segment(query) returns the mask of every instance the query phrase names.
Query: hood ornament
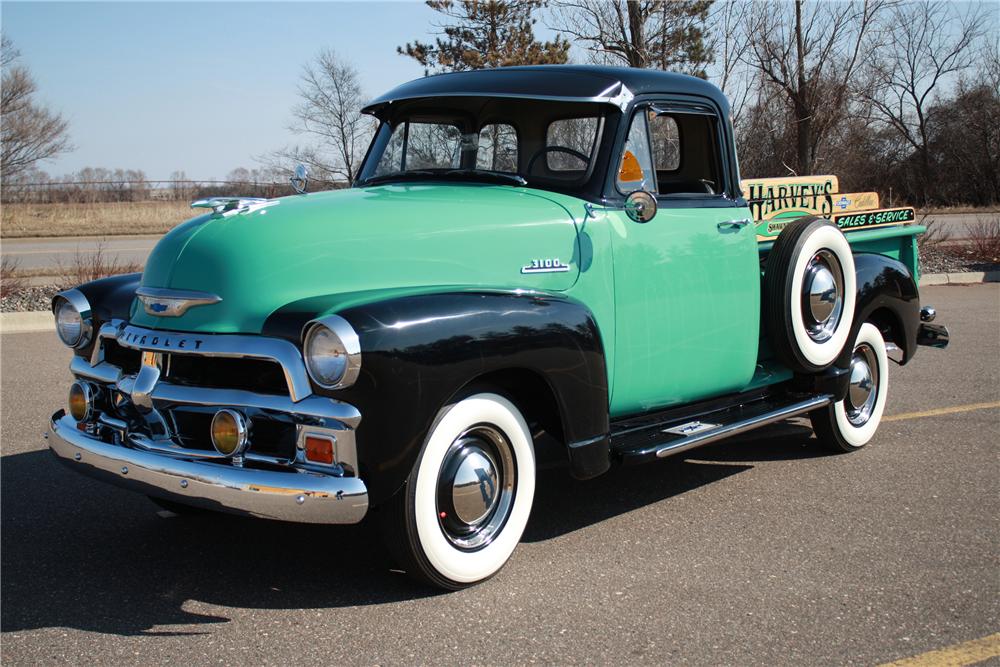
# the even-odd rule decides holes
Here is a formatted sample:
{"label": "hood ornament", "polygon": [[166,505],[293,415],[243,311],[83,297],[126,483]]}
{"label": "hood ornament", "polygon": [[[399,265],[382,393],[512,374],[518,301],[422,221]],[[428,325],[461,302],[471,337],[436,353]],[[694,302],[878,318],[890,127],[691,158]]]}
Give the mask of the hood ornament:
{"label": "hood ornament", "polygon": [[295,168],[292,176],[290,179],[292,186],[298,194],[305,194],[308,186],[308,169],[306,165],[302,164],[298,164]]}
{"label": "hood ornament", "polygon": [[220,302],[222,298],[214,294],[196,291],[143,287],[136,289],[136,295],[144,307],[145,312],[150,315],[161,317],[179,317],[192,307],[214,304]]}

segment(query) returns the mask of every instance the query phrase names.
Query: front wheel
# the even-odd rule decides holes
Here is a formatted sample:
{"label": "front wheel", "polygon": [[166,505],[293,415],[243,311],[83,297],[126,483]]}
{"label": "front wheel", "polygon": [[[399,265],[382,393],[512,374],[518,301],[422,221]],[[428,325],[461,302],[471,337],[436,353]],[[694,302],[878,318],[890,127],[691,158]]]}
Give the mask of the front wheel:
{"label": "front wheel", "polygon": [[386,541],[409,574],[432,585],[453,590],[469,586],[489,578],[502,568],[517,545],[526,526],[532,505],[535,483],[535,461],[531,435],[523,416],[509,400],[493,393],[478,393],[446,407],[432,428],[405,487],[383,511]]}
{"label": "front wheel", "polygon": [[817,438],[824,446],[837,452],[848,452],[856,450],[867,444],[874,435],[881,420],[886,402],[889,383],[888,376],[888,359],[884,341],[877,327],[869,323],[863,323],[854,343],[854,348],[850,364],[850,386],[846,397],[841,401],[809,414]]}

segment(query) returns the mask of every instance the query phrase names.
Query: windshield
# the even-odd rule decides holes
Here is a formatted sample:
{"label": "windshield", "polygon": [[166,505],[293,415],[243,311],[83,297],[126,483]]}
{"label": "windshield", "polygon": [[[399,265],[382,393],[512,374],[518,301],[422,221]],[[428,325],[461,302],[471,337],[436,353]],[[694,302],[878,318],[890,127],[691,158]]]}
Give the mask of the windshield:
{"label": "windshield", "polygon": [[358,186],[417,180],[455,180],[478,181],[570,190],[583,184],[591,175],[602,132],[604,109],[596,104],[507,99],[474,102],[457,98],[418,101],[396,111],[392,117],[384,118],[356,182]]}

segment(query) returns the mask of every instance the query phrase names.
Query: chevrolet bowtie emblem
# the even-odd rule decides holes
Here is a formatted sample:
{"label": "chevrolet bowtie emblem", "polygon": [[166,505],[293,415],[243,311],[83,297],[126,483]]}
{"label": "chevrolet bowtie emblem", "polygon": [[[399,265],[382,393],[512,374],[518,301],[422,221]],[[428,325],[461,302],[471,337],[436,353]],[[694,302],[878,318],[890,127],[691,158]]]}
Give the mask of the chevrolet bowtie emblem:
{"label": "chevrolet bowtie emblem", "polygon": [[143,305],[146,314],[162,317],[177,317],[182,315],[189,309],[193,307],[218,303],[222,300],[219,296],[209,293],[187,290],[178,290],[159,288],[140,287],[136,292],[137,297]]}

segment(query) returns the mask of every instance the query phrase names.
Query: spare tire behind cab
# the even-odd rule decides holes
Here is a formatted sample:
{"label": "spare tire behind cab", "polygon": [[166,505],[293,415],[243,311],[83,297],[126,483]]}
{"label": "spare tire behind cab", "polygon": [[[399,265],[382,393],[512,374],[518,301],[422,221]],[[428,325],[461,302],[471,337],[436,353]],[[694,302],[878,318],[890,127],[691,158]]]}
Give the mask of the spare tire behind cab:
{"label": "spare tire behind cab", "polygon": [[764,272],[763,303],[763,319],[768,340],[778,358],[795,372],[814,373],[829,367],[839,355],[847,342],[853,322],[856,298],[855,266],[852,251],[843,233],[830,220],[809,216],[793,221],[782,230],[768,256]]}

